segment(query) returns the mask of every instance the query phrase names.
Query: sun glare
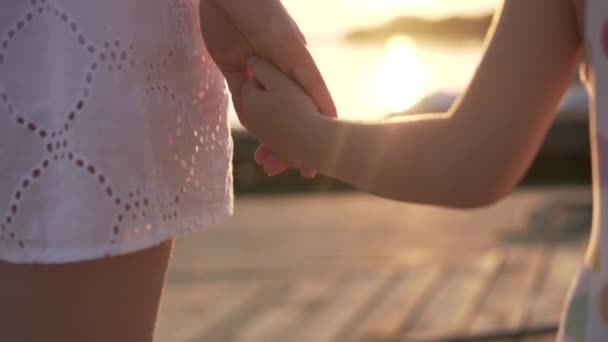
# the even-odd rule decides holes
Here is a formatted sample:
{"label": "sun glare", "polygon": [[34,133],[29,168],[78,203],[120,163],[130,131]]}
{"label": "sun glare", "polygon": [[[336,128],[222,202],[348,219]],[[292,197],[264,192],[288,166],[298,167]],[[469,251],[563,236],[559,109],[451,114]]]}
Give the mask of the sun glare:
{"label": "sun glare", "polygon": [[403,111],[409,108],[419,100],[423,90],[426,74],[422,63],[415,51],[415,46],[412,40],[405,37],[395,37],[388,41],[386,47],[386,53],[382,64],[379,69],[374,87],[377,99],[380,105],[384,107],[387,111],[396,112]]}

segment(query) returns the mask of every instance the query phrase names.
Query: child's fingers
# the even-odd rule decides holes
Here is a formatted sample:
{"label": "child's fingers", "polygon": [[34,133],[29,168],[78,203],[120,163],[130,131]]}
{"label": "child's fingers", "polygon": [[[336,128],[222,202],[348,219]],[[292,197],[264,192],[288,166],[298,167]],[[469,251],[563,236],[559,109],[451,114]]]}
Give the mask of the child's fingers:
{"label": "child's fingers", "polygon": [[301,175],[305,178],[312,178],[316,177],[317,173],[314,169],[311,168],[306,166],[302,166],[301,168],[300,166],[300,171]]}
{"label": "child's fingers", "polygon": [[263,89],[260,88],[260,84],[254,78],[250,78],[245,81],[242,87],[241,91],[242,99],[243,103],[251,103],[253,99],[258,99],[261,94],[263,93]]}
{"label": "child's fingers", "polygon": [[255,153],[255,161],[259,164],[263,164],[267,157],[271,156],[273,154],[271,150],[265,145],[260,145],[257,149]]}
{"label": "child's fingers", "polygon": [[268,176],[274,176],[279,174],[283,172],[289,168],[289,164],[273,155],[271,155],[265,160],[264,165],[264,169]]}
{"label": "child's fingers", "polygon": [[249,59],[248,66],[254,76],[264,88],[268,90],[279,89],[289,85],[289,79],[277,68],[273,65],[262,59],[254,57]]}
{"label": "child's fingers", "polygon": [[[272,152],[266,145],[260,145],[256,151],[255,155],[255,159],[258,164],[263,165],[268,168],[268,169],[272,175],[275,175],[295,166],[291,163],[285,161]],[[308,178],[314,178],[317,172],[309,168],[304,168],[300,170],[303,177]]]}
{"label": "child's fingers", "polygon": [[[279,158],[265,145],[260,145],[257,149],[255,153],[255,161],[259,164],[266,166],[270,169],[271,173],[276,174],[282,172],[287,169],[294,166],[290,163],[285,162]],[[300,171],[301,175],[306,178],[314,178],[317,174],[316,170],[306,166],[301,166]]]}

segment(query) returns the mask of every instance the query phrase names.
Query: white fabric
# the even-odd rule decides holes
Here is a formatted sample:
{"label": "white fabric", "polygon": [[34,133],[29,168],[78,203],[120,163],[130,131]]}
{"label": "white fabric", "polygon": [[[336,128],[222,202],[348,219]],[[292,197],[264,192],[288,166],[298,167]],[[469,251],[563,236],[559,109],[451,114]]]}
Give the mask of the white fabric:
{"label": "white fabric", "polygon": [[562,318],[562,324],[557,338],[558,342],[591,342],[608,341],[608,206],[608,140],[608,3],[604,0],[586,0],[586,9],[585,58],[588,65],[585,80],[591,100],[591,137],[593,165],[593,195],[594,205],[593,230],[585,263],[577,275],[568,296]]}
{"label": "white fabric", "polygon": [[186,232],[201,229],[232,214],[231,160],[233,147],[227,120],[227,93],[224,80],[205,49],[200,30],[197,0],[2,0],[0,11],[0,260],[22,263],[55,263],[79,261],[132,252],[155,245]]}

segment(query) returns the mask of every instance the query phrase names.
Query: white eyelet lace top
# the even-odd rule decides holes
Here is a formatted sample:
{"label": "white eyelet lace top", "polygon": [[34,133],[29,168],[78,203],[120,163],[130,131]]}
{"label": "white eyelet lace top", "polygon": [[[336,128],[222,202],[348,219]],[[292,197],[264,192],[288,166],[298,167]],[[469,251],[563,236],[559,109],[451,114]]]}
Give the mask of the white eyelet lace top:
{"label": "white eyelet lace top", "polygon": [[88,260],[127,253],[153,246],[183,233],[204,228],[230,215],[232,211],[231,141],[227,116],[227,94],[223,78],[208,55],[199,30],[198,0],[3,0],[0,12],[0,260],[22,263],[58,263]]}

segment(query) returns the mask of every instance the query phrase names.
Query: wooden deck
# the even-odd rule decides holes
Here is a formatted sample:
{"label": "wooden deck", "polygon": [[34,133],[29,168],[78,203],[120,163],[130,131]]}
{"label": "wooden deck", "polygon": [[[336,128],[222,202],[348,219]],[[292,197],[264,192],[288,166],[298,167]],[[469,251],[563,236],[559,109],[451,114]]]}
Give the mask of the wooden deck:
{"label": "wooden deck", "polygon": [[[237,215],[217,228],[179,240],[163,301],[157,341],[331,342],[350,341],[439,341],[453,335],[474,336],[519,329],[551,327],[557,322],[570,283],[579,266],[587,231],[582,225],[588,224],[589,191],[581,188],[521,191],[493,208],[467,213],[399,204],[357,194],[242,199],[237,202]],[[552,341],[553,334],[523,338],[479,339],[485,341]]]}

